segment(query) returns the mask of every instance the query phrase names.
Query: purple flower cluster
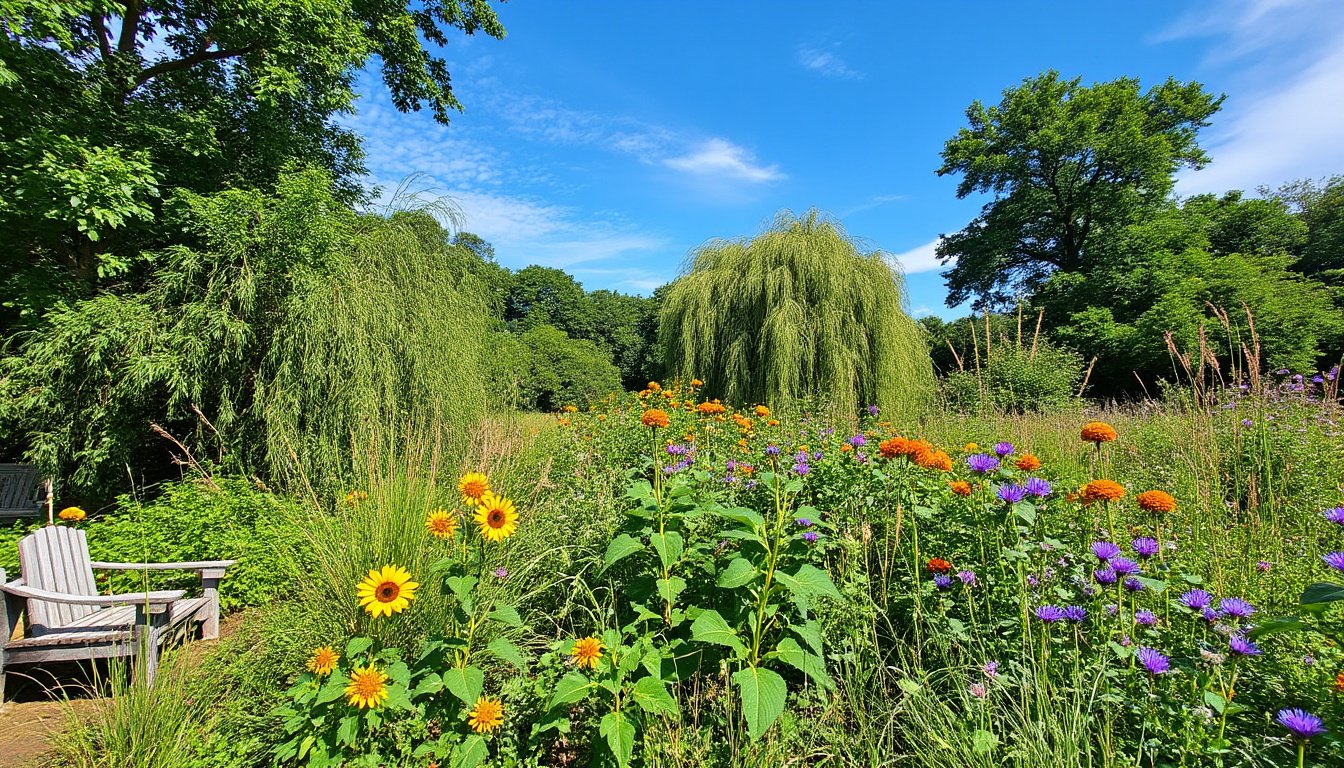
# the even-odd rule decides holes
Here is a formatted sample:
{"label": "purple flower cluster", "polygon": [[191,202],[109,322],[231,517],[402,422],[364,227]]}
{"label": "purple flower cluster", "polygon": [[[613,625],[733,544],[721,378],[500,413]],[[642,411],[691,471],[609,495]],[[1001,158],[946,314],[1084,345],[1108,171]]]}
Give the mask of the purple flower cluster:
{"label": "purple flower cluster", "polygon": [[1155,556],[1159,550],[1159,545],[1156,539],[1148,537],[1142,537],[1134,539],[1131,543],[1131,547],[1138,557],[1145,559]]}
{"label": "purple flower cluster", "polygon": [[1171,667],[1170,659],[1159,651],[1148,647],[1140,647],[1135,653],[1135,657],[1148,673],[1155,676],[1164,674],[1170,671]]}
{"label": "purple flower cluster", "polygon": [[1328,732],[1321,719],[1304,710],[1296,708],[1287,708],[1279,711],[1276,718],[1277,723],[1285,728],[1293,739],[1303,742],[1322,735]]}
{"label": "purple flower cluster", "polygon": [[993,447],[993,451],[998,457],[1002,458],[1012,454],[1015,449],[1012,443],[1006,442],[998,442]]}
{"label": "purple flower cluster", "polygon": [[1116,544],[1108,541],[1097,541],[1090,546],[1090,550],[1095,557],[1100,561],[1104,563],[1120,554],[1121,550]]}
{"label": "purple flower cluster", "polygon": [[999,499],[1009,504],[1015,504],[1022,501],[1026,497],[1027,490],[1025,486],[1014,484],[1007,484],[999,487],[996,494]]}
{"label": "purple flower cluster", "polygon": [[1028,495],[1038,498],[1043,498],[1051,493],[1051,484],[1042,478],[1032,477],[1026,481],[1025,490]]}
{"label": "purple flower cluster", "polygon": [[1042,621],[1048,623],[1054,623],[1066,618],[1066,611],[1058,606],[1052,605],[1044,605],[1037,608],[1034,613],[1037,618]]}
{"label": "purple flower cluster", "polygon": [[974,472],[982,474],[992,472],[998,469],[1000,465],[999,461],[996,457],[981,453],[968,456],[965,461],[968,467]]}

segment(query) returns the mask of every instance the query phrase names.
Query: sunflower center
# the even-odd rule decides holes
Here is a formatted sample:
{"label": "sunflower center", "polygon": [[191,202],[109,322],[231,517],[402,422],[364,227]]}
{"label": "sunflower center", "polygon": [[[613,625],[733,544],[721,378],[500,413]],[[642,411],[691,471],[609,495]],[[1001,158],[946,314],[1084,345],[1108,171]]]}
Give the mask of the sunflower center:
{"label": "sunflower center", "polygon": [[355,686],[360,695],[366,698],[375,696],[381,692],[383,688],[382,682],[377,674],[372,672],[367,672],[357,677],[355,682]]}
{"label": "sunflower center", "polygon": [[502,509],[495,508],[490,510],[487,519],[488,524],[493,528],[501,528],[505,523],[506,517]]}
{"label": "sunflower center", "polygon": [[394,582],[387,581],[382,583],[377,587],[376,594],[377,599],[381,602],[391,602],[399,596],[400,591],[400,587]]}

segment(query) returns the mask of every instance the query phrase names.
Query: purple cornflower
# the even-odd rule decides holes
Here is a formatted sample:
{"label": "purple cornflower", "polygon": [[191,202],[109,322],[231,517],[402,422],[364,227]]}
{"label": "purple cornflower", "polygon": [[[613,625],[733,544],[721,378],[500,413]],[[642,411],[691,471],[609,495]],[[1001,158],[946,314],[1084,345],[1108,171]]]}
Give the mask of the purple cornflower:
{"label": "purple cornflower", "polygon": [[819,537],[817,532],[809,530],[803,533],[802,536],[803,540],[809,543],[815,543]]}
{"label": "purple cornflower", "polygon": [[797,475],[803,476],[809,473],[810,469],[809,465],[802,462],[798,462],[793,465],[793,470]]}
{"label": "purple cornflower", "polygon": [[1103,609],[1105,613],[1109,616],[1116,616],[1118,613],[1118,605],[1114,604],[1107,604]]}
{"label": "purple cornflower", "polygon": [[808,454],[806,451],[800,450],[794,455],[795,462],[803,463],[808,461]]}
{"label": "purple cornflower", "polygon": [[1156,676],[1170,672],[1170,659],[1155,649],[1141,646],[1135,653],[1136,658],[1150,674]]}
{"label": "purple cornflower", "polygon": [[497,579],[503,580],[507,578],[509,574],[508,570],[501,566],[494,569],[493,574]]}
{"label": "purple cornflower", "polygon": [[1134,613],[1135,622],[1143,626],[1150,627],[1156,625],[1158,621],[1157,617],[1151,610],[1145,609],[1140,609]]}
{"label": "purple cornflower", "polygon": [[812,460],[819,462],[823,460],[824,456],[823,452],[817,451],[819,452],[814,452],[812,456]]}
{"label": "purple cornflower", "polygon": [[1029,574],[1027,577],[1027,582],[1029,586],[1034,588],[1039,586],[1039,579],[1033,574]]}
{"label": "purple cornflower", "polygon": [[676,456],[684,456],[688,451],[688,446],[680,443],[673,443],[666,446],[666,451],[669,455]]}
{"label": "purple cornflower", "polygon": [[1032,477],[1026,481],[1025,488],[1027,494],[1037,498],[1042,498],[1051,494],[1051,484],[1042,478]]}
{"label": "purple cornflower", "polygon": [[997,470],[999,466],[999,460],[995,457],[984,454],[974,454],[966,458],[966,464],[974,472],[983,474]]}
{"label": "purple cornflower", "polygon": [[880,413],[880,409],[877,405],[873,404],[868,406],[868,411],[870,414],[870,416],[876,417]]}
{"label": "purple cornflower", "polygon": [[1344,572],[1344,552],[1330,552],[1321,559],[1330,567],[1336,570]]}
{"label": "purple cornflower", "polygon": [[1086,610],[1080,606],[1071,606],[1064,608],[1064,615],[1066,619],[1072,622],[1079,623],[1083,622],[1086,618]]}
{"label": "purple cornflower", "polygon": [[933,580],[935,587],[941,590],[951,589],[953,585],[953,578],[945,574],[935,574]]}
{"label": "purple cornflower", "polygon": [[1344,526],[1344,506],[1340,506],[1324,510],[1323,515],[1326,520],[1332,523],[1339,525]]}
{"label": "purple cornflower", "polygon": [[1105,562],[1118,555],[1121,550],[1116,544],[1108,541],[1097,541],[1090,546],[1090,550],[1099,561]]}
{"label": "purple cornflower", "polygon": [[1303,709],[1295,708],[1287,708],[1279,711],[1276,718],[1277,723],[1288,730],[1293,739],[1304,742],[1328,732],[1321,719]]}
{"label": "purple cornflower", "polygon": [[1248,618],[1255,613],[1255,608],[1247,601],[1240,598],[1233,597],[1231,598],[1225,598],[1220,601],[1218,606],[1219,612],[1226,616],[1238,618]]}
{"label": "purple cornflower", "polygon": [[813,523],[810,519],[806,518],[799,518],[795,521],[797,526],[805,528],[812,527]]}
{"label": "purple cornflower", "polygon": [[999,665],[997,661],[990,661],[983,665],[981,668],[982,673],[989,679],[996,679],[999,674]]}
{"label": "purple cornflower", "polygon": [[977,698],[982,699],[986,698],[988,692],[985,686],[981,683],[973,683],[969,686],[968,690],[971,695]]}
{"label": "purple cornflower", "polygon": [[1242,426],[1249,427],[1253,426],[1253,422],[1251,418],[1246,418],[1241,421]]}
{"label": "purple cornflower", "polygon": [[1014,447],[1012,443],[1006,442],[999,442],[993,445],[993,450],[996,455],[1001,458],[1010,455],[1014,452]]}
{"label": "purple cornflower", "polygon": [[1024,486],[1013,484],[999,486],[997,493],[998,498],[1009,504],[1015,504],[1023,500],[1026,494],[1026,489]]}
{"label": "purple cornflower", "polygon": [[1155,538],[1148,537],[1140,537],[1134,539],[1131,543],[1132,548],[1138,557],[1146,559],[1155,556],[1159,550],[1159,545]]}
{"label": "purple cornflower", "polygon": [[1143,591],[1145,587],[1142,581],[1135,577],[1130,577],[1123,580],[1123,585],[1126,590],[1132,592],[1138,592]]}
{"label": "purple cornflower", "polygon": [[976,575],[973,571],[965,570],[957,572],[957,576],[964,586],[969,587],[974,587],[977,583],[977,579]]}
{"label": "purple cornflower", "polygon": [[1179,599],[1180,603],[1187,608],[1198,611],[1206,608],[1212,603],[1212,595],[1206,591],[1201,589],[1193,589],[1182,594]]}
{"label": "purple cornflower", "polygon": [[778,456],[781,452],[779,447],[773,444],[769,445],[765,448],[765,455],[773,457]]}
{"label": "purple cornflower", "polygon": [[1093,577],[1096,582],[1103,585],[1114,585],[1118,580],[1118,575],[1113,569],[1107,567],[1098,569],[1093,572]]}
{"label": "purple cornflower", "polygon": [[1253,642],[1239,635],[1235,634],[1229,638],[1229,648],[1235,654],[1243,656],[1257,656],[1262,654],[1261,649]]}
{"label": "purple cornflower", "polygon": [[1202,609],[1201,614],[1206,621],[1210,623],[1213,623],[1217,620],[1218,616],[1217,612],[1211,607],[1206,607]]}
{"label": "purple cornflower", "polygon": [[1066,617],[1066,612],[1057,606],[1051,605],[1044,605],[1035,609],[1035,616],[1040,620],[1047,623],[1052,623],[1060,621]]}
{"label": "purple cornflower", "polygon": [[1263,573],[1267,573],[1272,569],[1272,564],[1267,561],[1259,560],[1256,564],[1256,568],[1259,572]]}
{"label": "purple cornflower", "polygon": [[1133,575],[1140,572],[1140,567],[1136,562],[1126,557],[1120,557],[1112,558],[1107,565],[1119,575],[1126,576]]}
{"label": "purple cornflower", "polygon": [[856,448],[865,446],[867,442],[865,435],[861,434],[857,434],[848,439],[848,441],[851,446]]}

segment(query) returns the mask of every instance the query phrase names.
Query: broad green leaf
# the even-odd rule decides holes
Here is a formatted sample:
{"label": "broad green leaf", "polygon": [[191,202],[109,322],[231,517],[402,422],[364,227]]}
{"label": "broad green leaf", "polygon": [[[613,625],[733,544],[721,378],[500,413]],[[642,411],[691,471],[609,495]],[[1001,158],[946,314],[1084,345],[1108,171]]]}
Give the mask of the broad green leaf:
{"label": "broad green leaf", "polygon": [[708,608],[700,614],[693,622],[691,628],[692,640],[726,646],[733,649],[739,657],[746,658],[746,649],[733,630],[718,612]]}
{"label": "broad green leaf", "polygon": [[998,737],[993,732],[982,729],[978,729],[972,733],[972,749],[975,754],[989,754],[998,746],[999,742]]}
{"label": "broad green leaf", "polygon": [[647,712],[664,714],[674,717],[678,716],[679,710],[676,702],[660,679],[652,676],[647,676],[639,679],[631,690],[631,695],[639,706]]}
{"label": "broad green leaf", "polygon": [[1027,525],[1032,526],[1035,524],[1037,511],[1035,505],[1029,502],[1020,502],[1012,505],[1012,509],[1015,515]]}
{"label": "broad green leaf", "polygon": [[656,582],[657,591],[660,598],[667,603],[671,604],[675,603],[677,598],[687,585],[686,581],[679,577],[674,576],[669,579],[658,579]]}
{"label": "broad green leaf", "polygon": [[636,552],[640,551],[643,547],[639,540],[628,534],[622,534],[610,542],[604,555],[602,571],[606,570],[620,560]]}
{"label": "broad green leaf", "polygon": [[800,625],[794,625],[790,628],[818,655],[822,654],[823,650],[823,639],[820,624],[814,619]]}
{"label": "broad green leaf", "polygon": [[662,533],[653,533],[650,537],[650,541],[659,556],[664,568],[670,568],[682,555],[684,548],[684,540],[680,533],[673,531],[669,531]]}
{"label": "broad green leaf", "polygon": [[478,581],[475,577],[462,575],[445,577],[443,582],[460,602],[466,602],[472,598],[472,593]]}
{"label": "broad green leaf", "polygon": [[469,707],[475,705],[483,690],[484,678],[483,672],[477,668],[469,666],[464,668],[449,668],[442,673],[443,684],[450,692]]}
{"label": "broad green leaf", "polygon": [[791,637],[785,637],[779,642],[771,655],[804,673],[823,689],[830,690],[834,688],[834,682],[825,670],[825,663],[822,658],[807,651]]}
{"label": "broad green leaf", "polygon": [[486,646],[486,650],[492,653],[498,658],[511,664],[524,673],[527,669],[527,663],[524,656],[518,647],[507,638],[499,637],[492,641]]}
{"label": "broad green leaf", "polygon": [[1156,594],[1162,594],[1167,589],[1167,582],[1163,580],[1142,576],[1136,576],[1137,580],[1144,586],[1146,590]]}
{"label": "broad green leaf", "polygon": [[350,639],[347,643],[344,655],[346,659],[351,659],[365,652],[372,645],[372,640],[366,637],[358,636]]}
{"label": "broad green leaf", "polygon": [[490,618],[515,628],[522,628],[523,622],[517,610],[513,606],[505,604],[498,604],[490,614]]}
{"label": "broad green leaf", "polygon": [[333,674],[327,678],[321,689],[319,691],[316,700],[317,704],[327,703],[341,698],[344,694],[347,683],[347,680],[337,675]]}
{"label": "broad green leaf", "polygon": [[917,694],[922,690],[922,686],[913,680],[906,678],[904,678],[897,681],[898,688],[906,694],[912,696]]}
{"label": "broad green leaf", "polygon": [[347,746],[353,746],[356,738],[359,719],[357,716],[351,715],[342,718],[339,723],[337,731],[337,741]]}
{"label": "broad green leaf", "polygon": [[548,709],[554,709],[558,707],[575,703],[588,696],[594,685],[583,673],[576,671],[571,671],[556,683]]}
{"label": "broad green leaf", "polygon": [[628,716],[618,712],[609,712],[600,720],[599,731],[606,741],[618,763],[623,768],[629,764],[633,755],[635,739],[635,726]]}
{"label": "broad green leaf", "polygon": [[1216,713],[1223,714],[1226,704],[1225,698],[1219,693],[1212,691],[1205,691],[1203,695],[1203,701],[1208,706]]}
{"label": "broad green leaf", "polygon": [[743,586],[751,582],[758,574],[756,567],[747,559],[738,557],[731,561],[717,579],[717,585],[722,588],[733,589]]}
{"label": "broad green leaf", "polygon": [[1314,583],[1306,587],[1300,599],[1300,604],[1306,605],[1330,603],[1344,600],[1344,586],[1333,583],[1323,582],[1325,583]]}
{"label": "broad green leaf", "polygon": [[430,672],[418,682],[413,693],[414,698],[424,695],[431,695],[443,689],[443,681],[440,675],[434,672]]}
{"label": "broad green leaf", "polygon": [[488,756],[488,745],[485,739],[479,735],[474,734],[469,736],[453,751],[452,768],[475,768],[484,762]]}
{"label": "broad green leaf", "polygon": [[1264,636],[1286,632],[1301,631],[1306,626],[1299,617],[1281,617],[1260,622],[1249,634],[1252,639],[1257,639]]}
{"label": "broad green leaf", "polygon": [[760,514],[748,508],[740,507],[734,507],[732,508],[718,508],[714,510],[715,513],[732,521],[740,523],[754,530],[758,527],[764,525],[764,520]]}
{"label": "broad green leaf", "polygon": [[744,717],[747,721],[749,737],[754,741],[759,740],[783,712],[786,703],[787,689],[785,682],[781,676],[770,670],[758,667],[746,667],[733,675],[732,679],[739,689]]}
{"label": "broad green leaf", "polygon": [[809,564],[803,564],[791,575],[778,570],[775,574],[779,581],[791,590],[796,593],[808,596],[825,596],[840,600],[840,594],[827,573]]}

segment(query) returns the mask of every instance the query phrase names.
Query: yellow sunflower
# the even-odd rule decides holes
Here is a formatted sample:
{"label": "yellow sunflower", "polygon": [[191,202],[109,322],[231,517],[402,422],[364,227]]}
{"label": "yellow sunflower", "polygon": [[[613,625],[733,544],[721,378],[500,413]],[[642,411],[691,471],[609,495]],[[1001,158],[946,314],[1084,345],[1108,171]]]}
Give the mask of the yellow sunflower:
{"label": "yellow sunflower", "polygon": [[345,695],[350,705],[362,708],[377,708],[388,695],[386,684],[388,676],[373,666],[363,667],[357,666],[350,672],[350,681],[345,690]]}
{"label": "yellow sunflower", "polygon": [[503,724],[503,707],[500,699],[481,696],[469,714],[468,723],[473,730],[478,733],[487,733],[497,729]]}
{"label": "yellow sunflower", "polygon": [[604,651],[604,645],[598,638],[590,636],[576,640],[570,654],[578,666],[595,669]]}
{"label": "yellow sunflower", "polygon": [[426,517],[426,527],[430,535],[440,539],[449,539],[454,536],[458,525],[458,520],[454,514],[440,508],[433,511]]}
{"label": "yellow sunflower", "polygon": [[415,598],[414,591],[419,585],[411,580],[411,576],[407,570],[399,566],[387,565],[380,570],[370,570],[367,577],[357,586],[357,593],[362,607],[375,618],[384,615],[388,616],[405,610]]}
{"label": "yellow sunflower", "polygon": [[514,503],[506,497],[498,496],[491,492],[486,492],[477,504],[477,509],[474,519],[479,528],[481,535],[492,542],[500,542],[516,533],[518,516]]}
{"label": "yellow sunflower", "polygon": [[459,481],[458,488],[464,504],[475,504],[487,493],[492,489],[486,475],[476,472],[466,473]]}
{"label": "yellow sunflower", "polygon": [[86,512],[78,507],[68,507],[58,512],[58,516],[62,521],[74,522],[83,521],[86,517]]}
{"label": "yellow sunflower", "polygon": [[331,646],[324,646],[316,649],[307,664],[308,670],[319,676],[325,676],[331,673],[335,668],[340,656]]}

